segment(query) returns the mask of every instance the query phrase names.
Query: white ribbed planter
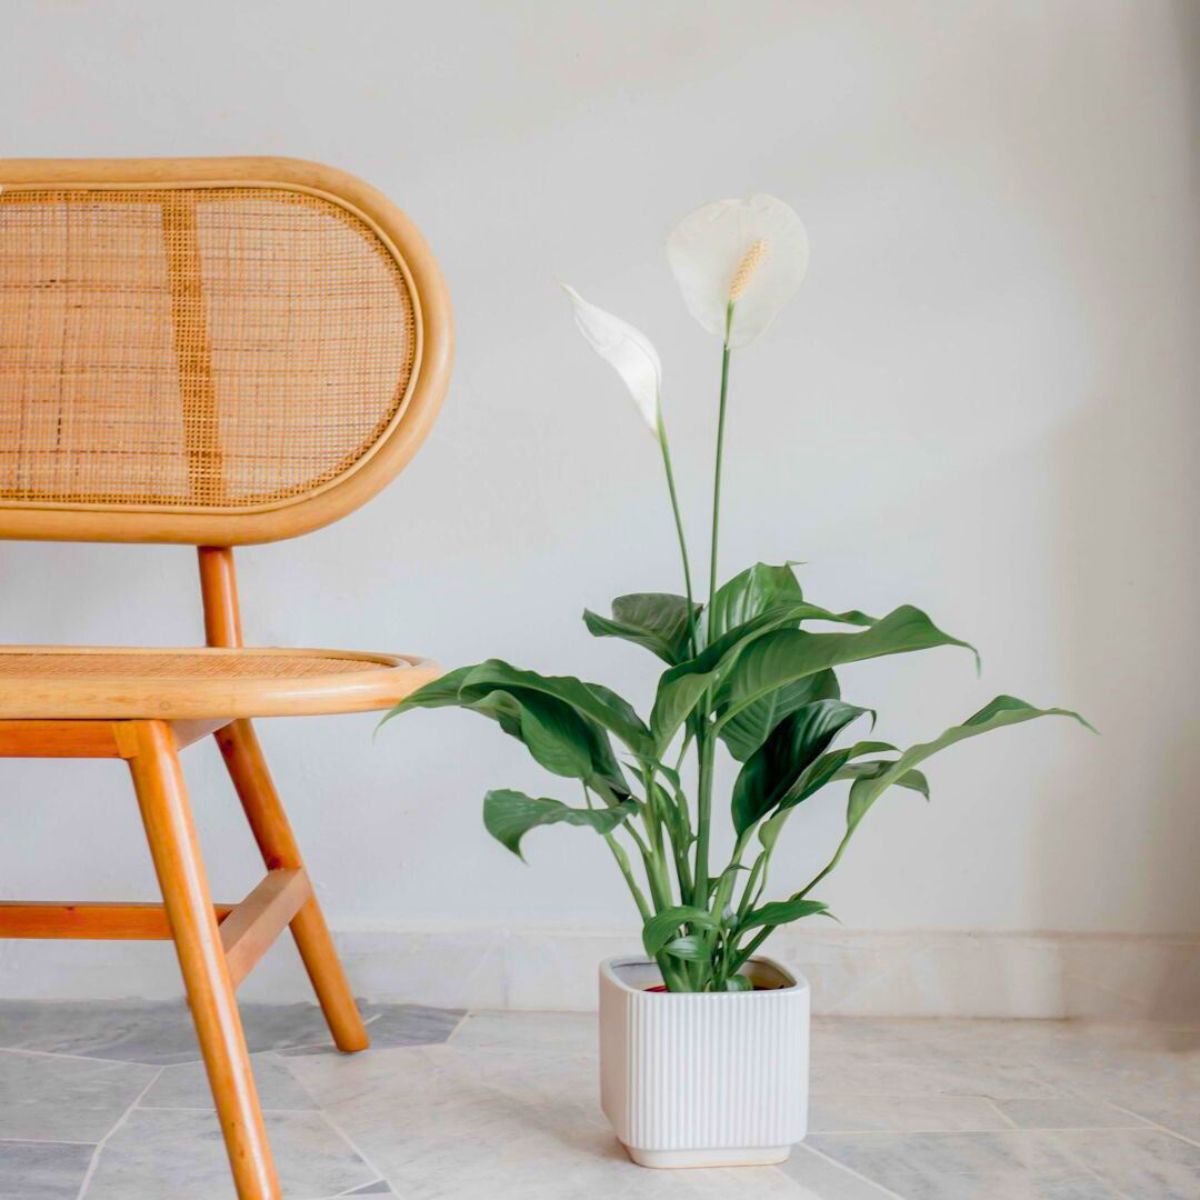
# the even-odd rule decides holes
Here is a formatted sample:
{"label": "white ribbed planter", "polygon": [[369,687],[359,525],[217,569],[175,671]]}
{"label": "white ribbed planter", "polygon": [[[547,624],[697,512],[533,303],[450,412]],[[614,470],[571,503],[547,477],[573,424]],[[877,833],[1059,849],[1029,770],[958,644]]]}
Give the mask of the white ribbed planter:
{"label": "white ribbed planter", "polygon": [[602,1108],[633,1161],[648,1168],[759,1165],[784,1161],[807,1130],[808,1060],[810,1000],[808,984],[769,959],[755,959],[742,971],[763,991],[699,994],[653,993],[644,989],[662,983],[657,965],[644,959],[617,958],[603,962],[599,972],[599,1004]]}

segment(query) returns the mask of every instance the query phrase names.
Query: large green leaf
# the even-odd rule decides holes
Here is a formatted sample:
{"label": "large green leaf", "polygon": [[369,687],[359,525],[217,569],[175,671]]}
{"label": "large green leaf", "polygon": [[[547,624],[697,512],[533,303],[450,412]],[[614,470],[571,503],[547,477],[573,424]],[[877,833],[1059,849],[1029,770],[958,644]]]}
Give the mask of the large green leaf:
{"label": "large green leaf", "polygon": [[629,795],[629,790],[606,733],[598,724],[557,698],[527,689],[494,689],[469,705],[469,710],[495,719],[505,732],[521,741],[539,764],[557,775],[580,780],[601,793],[610,792],[620,796]]}
{"label": "large green leaf", "polygon": [[[589,632],[598,637],[617,637],[643,646],[670,665],[678,664],[689,656],[688,600],[682,596],[658,593],[636,593],[616,598],[612,603],[612,618],[607,618],[586,609],[584,613],[584,620]],[[692,618],[698,618],[702,606],[692,605]]]}
{"label": "large green leaf", "polygon": [[885,769],[876,775],[860,778],[851,787],[847,815],[847,839],[881,794],[929,757],[953,744],[997,729],[1045,716],[1059,716],[1070,717],[1095,732],[1090,723],[1074,711],[1058,708],[1041,709],[1012,696],[1000,695],[960,725],[950,727],[934,740],[910,747]]}
{"label": "large green leaf", "polygon": [[744,765],[734,785],[731,808],[735,829],[739,836],[779,805],[804,772],[826,749],[844,727],[870,711],[835,699],[822,699],[803,705],[781,722],[762,746]]}
{"label": "large green leaf", "polygon": [[789,606],[774,607],[727,631],[697,656],[666,671],[660,678],[650,723],[657,754],[661,754],[707,690],[716,687],[731,671],[741,655],[758,640],[776,632],[783,632],[807,619],[856,624],[870,624],[872,619],[859,612],[835,613],[816,605],[802,603]]}
{"label": "large green leaf", "polygon": [[714,595],[707,622],[708,640],[712,642],[726,633],[770,609],[785,606],[794,606],[803,602],[803,593],[790,564],[775,566],[759,562],[735,576],[719,588]]}
{"label": "large green leaf", "polygon": [[696,927],[711,929],[719,928],[719,921],[706,910],[695,906],[681,905],[665,909],[657,914],[643,925],[643,946],[648,956],[653,957],[671,941],[680,927],[686,924]]}
{"label": "large green leaf", "polygon": [[520,847],[521,840],[530,829],[540,826],[559,823],[590,827],[600,834],[610,833],[636,810],[633,801],[624,801],[612,807],[593,809],[572,808],[555,799],[531,797],[516,790],[501,789],[488,792],[485,796],[483,814],[485,827],[498,840],[519,857],[523,858]]}
{"label": "large green leaf", "polygon": [[716,700],[720,726],[724,725],[745,708],[780,688],[821,671],[851,662],[948,645],[974,649],[968,644],[939,630],[923,612],[910,606],[901,606],[859,634],[818,633],[789,629],[777,629],[756,639],[741,652],[724,678]]}
{"label": "large green leaf", "polygon": [[615,735],[636,755],[646,755],[653,749],[648,729],[631,706],[615,693],[602,685],[586,683],[572,676],[543,676],[535,672],[518,669],[498,659],[491,659],[473,668],[462,680],[459,691],[460,702],[468,707],[494,690],[539,692],[562,701]]}
{"label": "large green leaf", "polygon": [[[456,706],[496,720],[504,732],[524,743],[536,761],[555,774],[581,780],[606,797],[622,798],[630,793],[603,726],[580,708],[550,691],[523,685],[538,677],[509,668],[503,673],[493,668],[507,666],[493,662],[455,669],[415,692],[388,714],[388,718],[411,709]],[[624,715],[624,701],[599,685],[580,685],[588,688],[591,707],[606,706],[613,712]],[[509,680],[508,686],[500,686],[500,677]]]}
{"label": "large green leaf", "polygon": [[752,910],[739,923],[739,931],[757,927],[772,927],[792,922],[807,916],[826,913],[829,907],[823,902],[794,898],[786,900],[768,903]]}
{"label": "large green leaf", "polygon": [[735,760],[746,762],[760,748],[774,729],[788,716],[803,706],[817,700],[837,699],[841,696],[836,674],[831,670],[825,670],[795,681],[767,694],[738,711],[720,730],[720,735]]}

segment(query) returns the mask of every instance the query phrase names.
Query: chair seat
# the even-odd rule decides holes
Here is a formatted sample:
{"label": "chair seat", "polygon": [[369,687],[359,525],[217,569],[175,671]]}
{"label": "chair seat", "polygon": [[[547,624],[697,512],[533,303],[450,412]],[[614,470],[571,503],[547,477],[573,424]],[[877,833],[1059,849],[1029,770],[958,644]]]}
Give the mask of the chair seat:
{"label": "chair seat", "polygon": [[92,647],[0,646],[0,719],[144,719],[179,720],[321,714],[385,709],[441,674],[441,668],[428,660],[414,657],[329,650],[188,648],[162,649]]}

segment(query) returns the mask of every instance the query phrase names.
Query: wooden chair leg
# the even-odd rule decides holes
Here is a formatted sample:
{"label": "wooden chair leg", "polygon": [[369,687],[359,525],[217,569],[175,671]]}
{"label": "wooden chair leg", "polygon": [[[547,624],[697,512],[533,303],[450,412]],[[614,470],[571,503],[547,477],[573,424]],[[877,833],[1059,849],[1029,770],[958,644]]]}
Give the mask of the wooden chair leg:
{"label": "wooden chair leg", "polygon": [[[292,829],[271,778],[257,736],[249,720],[238,720],[217,732],[215,736],[267,868],[303,869],[304,865]],[[299,911],[289,926],[337,1047],[346,1053],[366,1049],[370,1041],[339,959],[321,909],[314,895]]]}
{"label": "wooden chair leg", "polygon": [[239,1200],[279,1200],[281,1194],[264,1125],[241,1025],[171,728],[161,721],[139,721],[130,724],[133,754],[129,761],[138,801],[186,987],[188,997],[232,1169]]}

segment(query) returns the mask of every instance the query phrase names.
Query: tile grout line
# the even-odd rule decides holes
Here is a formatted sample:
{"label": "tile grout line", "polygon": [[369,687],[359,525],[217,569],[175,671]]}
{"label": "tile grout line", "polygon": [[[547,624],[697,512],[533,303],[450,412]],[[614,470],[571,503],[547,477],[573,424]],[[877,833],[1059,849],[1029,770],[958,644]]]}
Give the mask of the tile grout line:
{"label": "tile grout line", "polygon": [[[313,1090],[309,1087],[306,1081],[286,1066],[286,1060],[282,1060],[287,1072],[297,1083],[300,1088],[310,1096],[316,1106],[316,1111],[334,1131],[359,1157],[364,1164],[377,1174],[378,1178],[374,1182],[385,1182],[394,1191],[391,1180],[387,1176],[377,1165],[356,1143],[332,1117]],[[338,1194],[341,1195],[353,1195],[353,1190]]]}
{"label": "tile grout line", "polygon": [[165,1066],[184,1065],[195,1060],[186,1060],[180,1063],[169,1063],[165,1064],[151,1063],[136,1059],[109,1058],[30,1049],[19,1047],[0,1047],[0,1055],[6,1054],[21,1055],[43,1058],[49,1058],[92,1063],[101,1063],[113,1066],[141,1066],[161,1068]]}
{"label": "tile grout line", "polygon": [[[1135,1111],[1124,1106],[1108,1101],[1110,1107],[1135,1117],[1147,1127],[1155,1129],[1187,1144],[1200,1148],[1200,1142],[1176,1131],[1149,1118],[1142,1116]],[[1144,1126],[1134,1126],[1132,1128],[1139,1128]]]}
{"label": "tile grout line", "polygon": [[457,1035],[476,1014],[474,1010],[467,1009],[462,1011],[462,1014],[452,1030],[449,1033],[447,1037],[441,1044],[444,1045],[449,1045]]}
{"label": "tile grout line", "polygon": [[0,1146],[10,1144],[25,1145],[29,1144],[44,1145],[64,1145],[87,1146],[95,1147],[97,1143],[93,1141],[83,1141],[75,1139],[59,1138],[47,1138],[25,1137],[21,1138],[3,1137],[0,1141]]}
{"label": "tile grout line", "polygon": [[1002,1121],[1007,1122],[1007,1128],[1014,1130],[1019,1128],[1016,1123],[1003,1110],[995,1099],[989,1096],[980,1097],[985,1100],[995,1111]]}
{"label": "tile grout line", "polygon": [[880,1196],[896,1200],[905,1200],[899,1194],[880,1184],[823,1152],[805,1141],[799,1144],[819,1158],[880,1192]]}
{"label": "tile grout line", "polygon": [[[150,1113],[159,1112],[182,1112],[203,1113],[215,1115],[215,1105],[140,1105],[142,1111]],[[320,1108],[269,1107],[260,1104],[261,1111],[265,1114],[273,1114],[298,1115],[319,1112]]]}
{"label": "tile grout line", "polygon": [[126,1122],[140,1102],[162,1075],[165,1068],[159,1066],[154,1075],[104,1137],[97,1142],[75,1200],[83,1200],[97,1169],[101,1154],[110,1139]]}

